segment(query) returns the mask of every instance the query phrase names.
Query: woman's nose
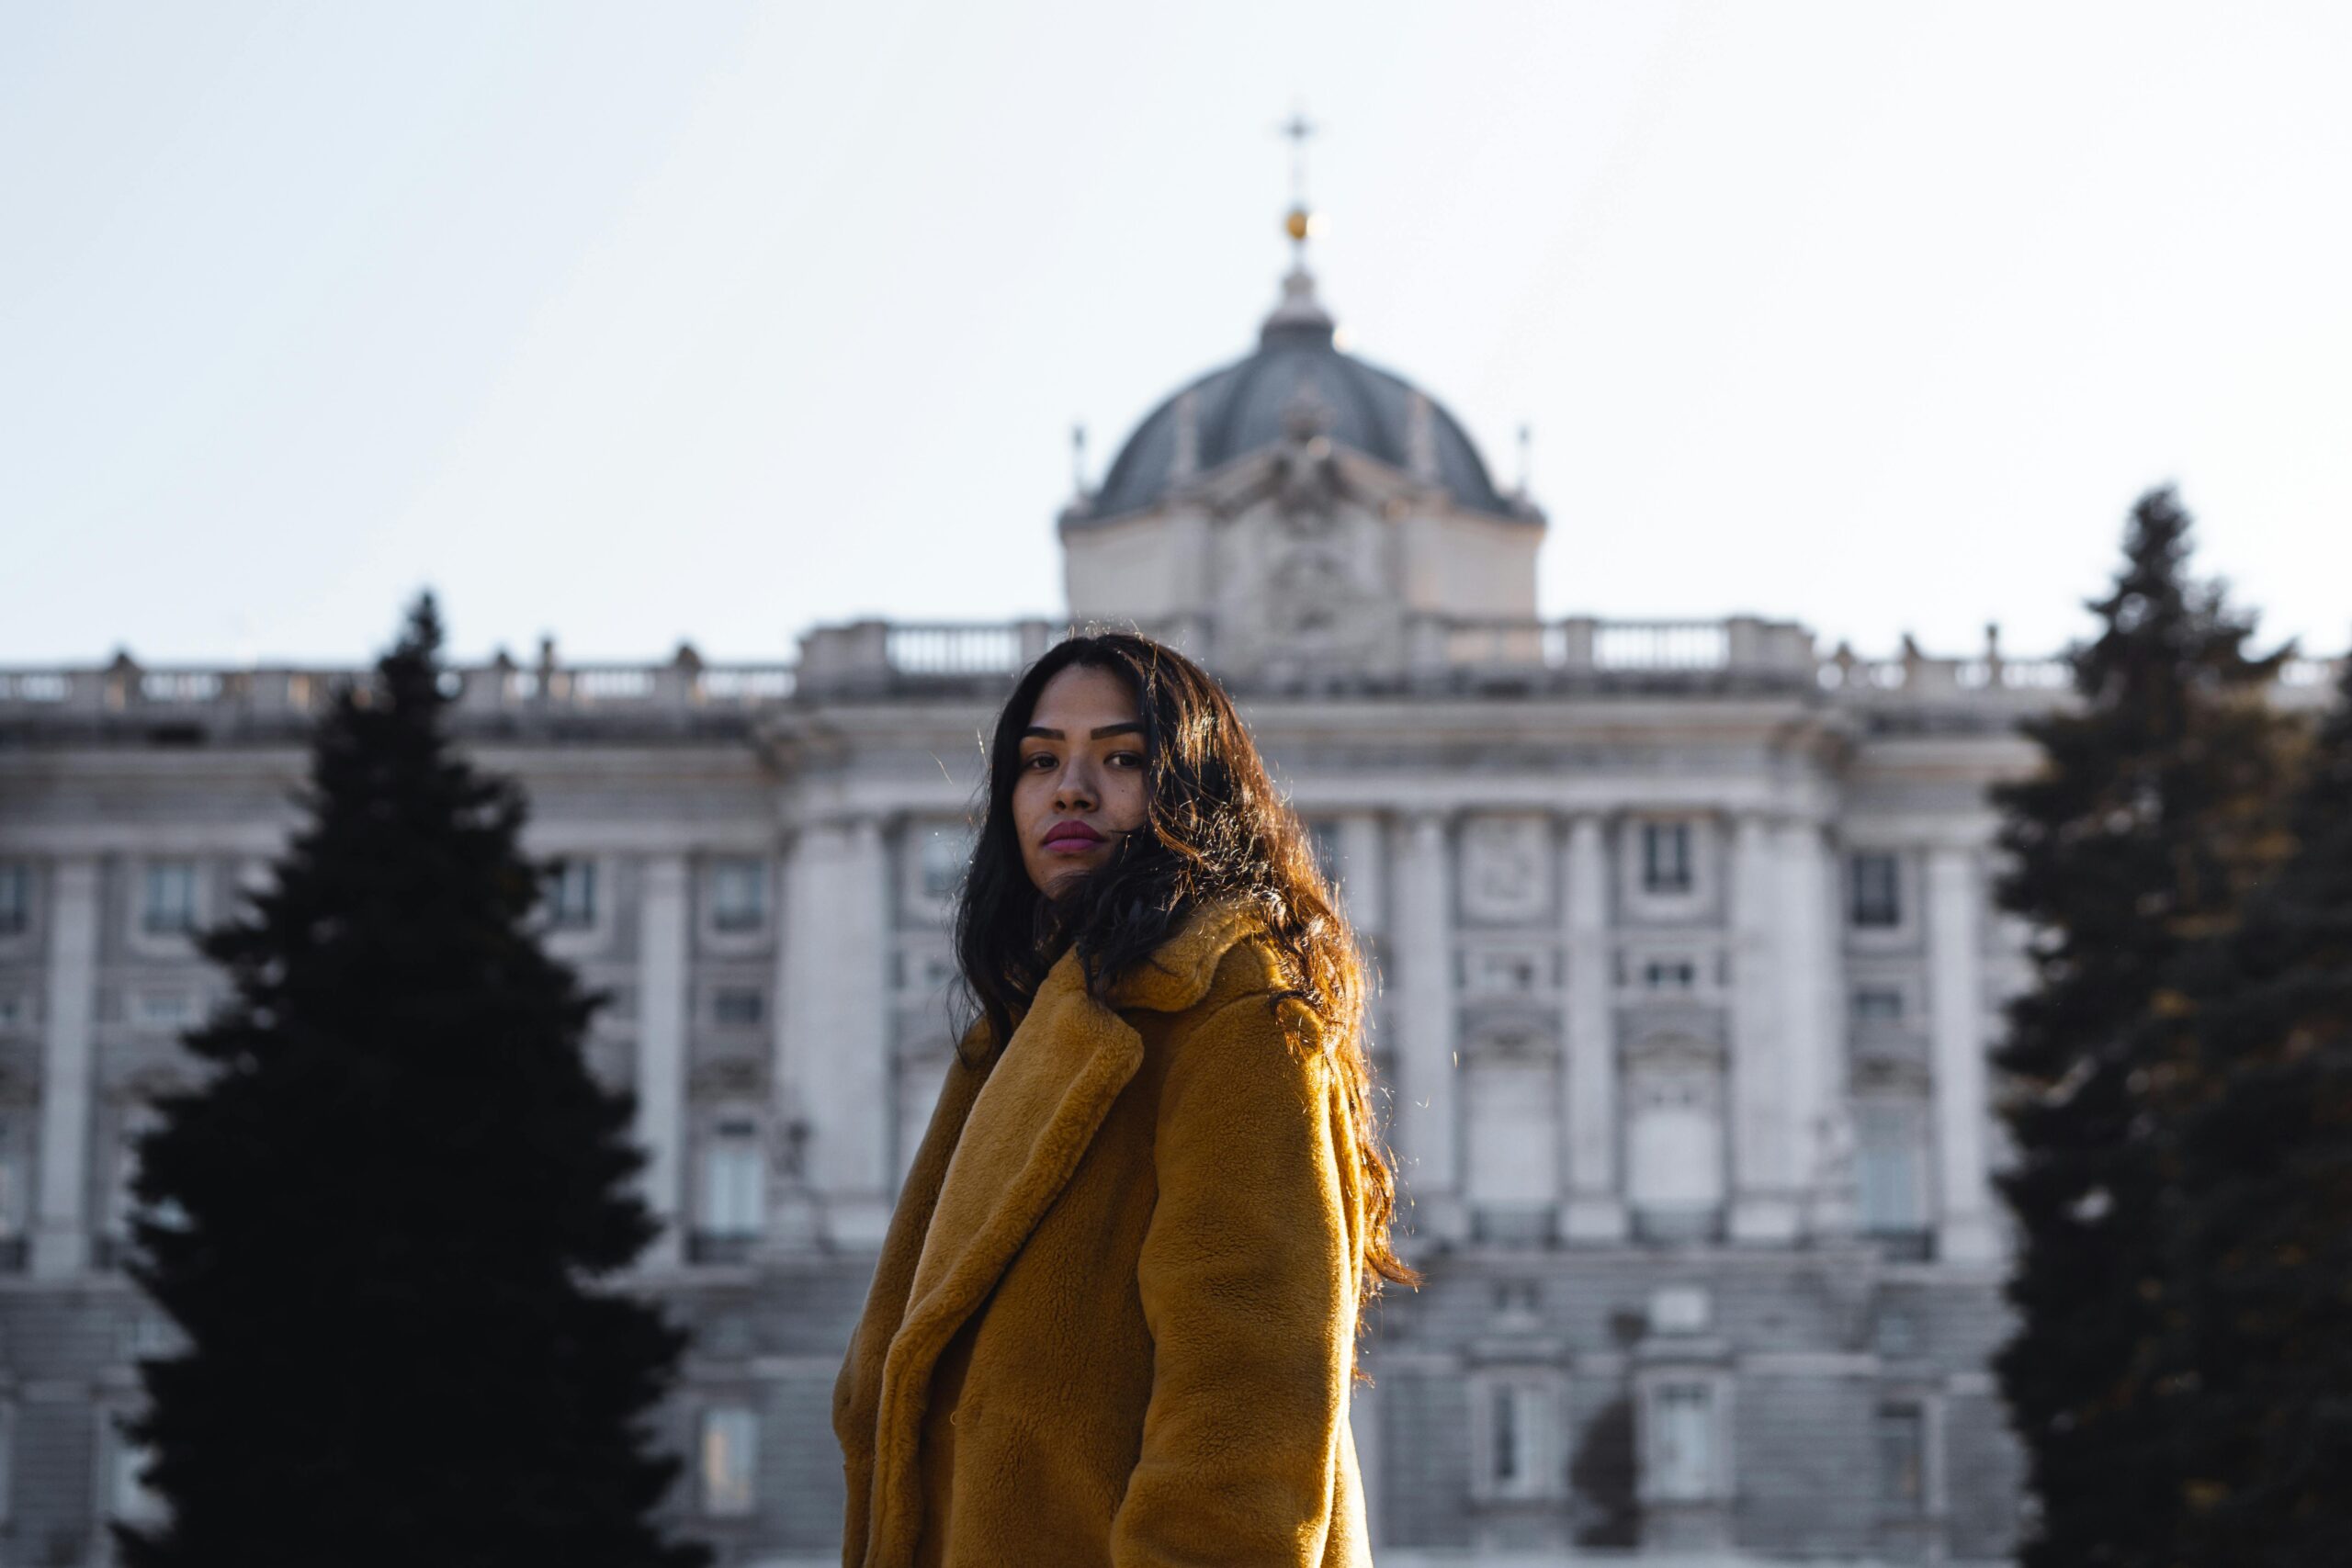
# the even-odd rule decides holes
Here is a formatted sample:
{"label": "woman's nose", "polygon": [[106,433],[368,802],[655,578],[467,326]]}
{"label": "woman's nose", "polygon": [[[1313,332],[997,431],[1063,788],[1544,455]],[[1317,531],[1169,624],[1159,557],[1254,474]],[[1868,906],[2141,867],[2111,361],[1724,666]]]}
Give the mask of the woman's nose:
{"label": "woman's nose", "polygon": [[1090,772],[1081,764],[1074,762],[1063,768],[1057,778],[1054,803],[1057,809],[1066,811],[1081,811],[1092,808],[1096,802],[1096,795]]}

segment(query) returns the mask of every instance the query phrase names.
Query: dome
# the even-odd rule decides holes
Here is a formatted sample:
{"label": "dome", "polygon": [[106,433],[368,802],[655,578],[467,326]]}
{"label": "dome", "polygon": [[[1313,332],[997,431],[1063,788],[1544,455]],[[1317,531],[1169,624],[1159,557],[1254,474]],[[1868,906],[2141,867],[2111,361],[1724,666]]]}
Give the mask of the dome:
{"label": "dome", "polygon": [[1188,478],[1287,439],[1303,416],[1334,443],[1436,483],[1455,504],[1470,511],[1514,520],[1538,520],[1532,507],[1498,491],[1475,445],[1453,416],[1406,380],[1336,348],[1332,320],[1315,298],[1311,277],[1300,269],[1284,280],[1284,298],[1264,322],[1256,352],[1201,378],[1170,397],[1142,421],[1116,455],[1099,490],[1071,521],[1080,524],[1126,515],[1154,506]]}

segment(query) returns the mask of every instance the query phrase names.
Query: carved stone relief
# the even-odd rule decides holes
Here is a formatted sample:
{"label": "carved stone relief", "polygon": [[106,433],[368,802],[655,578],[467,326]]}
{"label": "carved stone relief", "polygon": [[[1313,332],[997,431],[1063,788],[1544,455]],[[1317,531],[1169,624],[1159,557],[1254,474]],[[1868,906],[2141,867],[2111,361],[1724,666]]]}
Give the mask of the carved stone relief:
{"label": "carved stone relief", "polygon": [[1464,822],[1461,834],[1461,894],[1464,914],[1471,919],[1493,923],[1526,921],[1543,918],[1550,908],[1546,818],[1531,816],[1480,816]]}

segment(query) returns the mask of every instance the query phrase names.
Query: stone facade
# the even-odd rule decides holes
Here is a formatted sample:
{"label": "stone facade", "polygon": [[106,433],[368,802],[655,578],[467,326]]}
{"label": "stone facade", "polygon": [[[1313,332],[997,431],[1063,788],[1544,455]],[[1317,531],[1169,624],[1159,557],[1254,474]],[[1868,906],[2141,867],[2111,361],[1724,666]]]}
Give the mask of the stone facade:
{"label": "stone facade", "polygon": [[[2005,1330],[1985,1061],[2003,997],[2022,981],[2019,934],[1991,912],[1987,783],[2031,764],[2015,721],[2062,698],[2049,663],[1823,655],[1792,622],[1627,624],[1534,618],[1532,566],[1544,522],[1521,497],[1498,503],[1442,411],[1406,408],[1396,462],[1338,440],[1308,398],[1276,402],[1301,411],[1271,443],[1211,455],[1171,409],[1165,481],[1126,471],[1119,516],[1082,496],[1064,518],[1073,615],[1129,618],[1179,640],[1224,673],[1322,851],[1382,976],[1374,1034],[1405,1185],[1406,1248],[1429,1282],[1378,1309],[1353,1416],[1383,1563],[1553,1562],[1635,1553],[1672,1562],[1999,1561],[2016,1531],[2019,1469],[1985,1365]],[[826,1562],[837,1552],[841,1483],[829,1394],[884,1222],[950,1049],[948,913],[978,776],[975,735],[1054,627],[866,624],[816,628],[789,666],[574,667],[554,657],[465,670],[454,721],[474,757],[528,786],[533,849],[571,867],[548,898],[549,943],[614,997],[590,1044],[596,1070],[639,1094],[648,1198],[669,1225],[636,1279],[695,1331],[664,1437],[693,1460],[673,1509],[730,1563]],[[124,659],[107,668],[0,673],[0,1563],[106,1562],[105,1515],[151,1507],[108,1421],[137,1396],[130,1364],[171,1337],[119,1272],[123,1145],[151,1096],[187,1072],[175,1036],[220,992],[185,933],[227,909],[284,841],[309,721],[346,671],[144,670]],[[1279,348],[1320,375],[1295,287]],[[1288,603],[1279,556],[1329,592]],[[2325,672],[2299,666],[2281,700],[2316,698]]]}

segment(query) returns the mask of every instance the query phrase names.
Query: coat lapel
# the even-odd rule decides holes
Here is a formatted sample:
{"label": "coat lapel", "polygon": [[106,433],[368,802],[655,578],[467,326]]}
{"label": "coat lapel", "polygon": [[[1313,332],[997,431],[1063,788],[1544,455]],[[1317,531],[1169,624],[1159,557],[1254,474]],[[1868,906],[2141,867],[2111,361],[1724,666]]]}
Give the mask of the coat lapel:
{"label": "coat lapel", "polygon": [[1139,1067],[1143,1051],[1138,1032],[1087,994],[1076,959],[1066,956],[1054,966],[974,1101],[949,1164],[917,1263],[907,1311],[886,1355],[881,1386],[868,1563],[896,1565],[910,1562],[921,1523],[916,1450],[932,1375],[944,1347],[993,1286],[1039,1219],[1061,1191],[1114,1100]]}
{"label": "coat lapel", "polygon": [[1205,996],[1223,953],[1258,923],[1244,910],[1219,908],[1203,912],[1114,990],[1109,1007],[1089,994],[1076,956],[1066,953],[1050,970],[1030,1009],[993,1064],[962,1128],[928,1224],[899,1326],[890,1340],[882,1372],[867,1562],[884,1568],[910,1562],[921,1526],[917,1446],[933,1372],[944,1348],[993,1287],[1067,1184],[1112,1105],[1142,1064],[1142,1037],[1114,1008],[1178,1011]]}

